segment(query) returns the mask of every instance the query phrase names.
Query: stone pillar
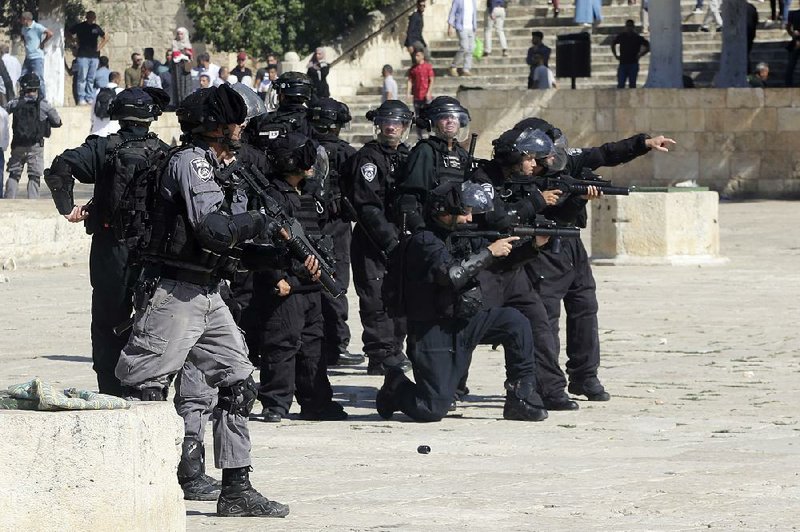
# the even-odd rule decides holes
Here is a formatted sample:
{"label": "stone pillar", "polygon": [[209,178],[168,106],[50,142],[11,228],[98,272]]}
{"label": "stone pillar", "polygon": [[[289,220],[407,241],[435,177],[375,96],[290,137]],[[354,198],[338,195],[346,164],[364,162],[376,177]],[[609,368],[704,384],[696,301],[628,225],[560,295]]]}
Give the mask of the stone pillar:
{"label": "stone pillar", "polygon": [[651,47],[648,77],[644,88],[683,88],[682,42],[680,2],[672,0],[653,0],[649,3],[650,25],[650,41]]}
{"label": "stone pillar", "polygon": [[0,530],[116,530],[149,532],[154,530],[175,531],[185,530],[186,513],[182,492],[176,478],[184,425],[170,402],[138,403],[127,410],[41,412],[18,410],[0,410],[0,469],[3,473],[4,493],[0,500]]}
{"label": "stone pillar", "polygon": [[596,264],[619,265],[635,265],[668,264],[679,265],[718,264],[728,261],[719,254],[718,193],[702,189],[694,191],[688,189],[665,189],[664,192],[635,192],[627,196],[607,196],[591,203],[591,226],[592,260]]}
{"label": "stone pillar", "polygon": [[747,48],[746,25],[746,14],[747,4],[746,0],[723,0],[721,14],[723,19],[722,42],[722,48],[720,60],[720,69],[715,79],[714,86],[720,88],[747,87]]}

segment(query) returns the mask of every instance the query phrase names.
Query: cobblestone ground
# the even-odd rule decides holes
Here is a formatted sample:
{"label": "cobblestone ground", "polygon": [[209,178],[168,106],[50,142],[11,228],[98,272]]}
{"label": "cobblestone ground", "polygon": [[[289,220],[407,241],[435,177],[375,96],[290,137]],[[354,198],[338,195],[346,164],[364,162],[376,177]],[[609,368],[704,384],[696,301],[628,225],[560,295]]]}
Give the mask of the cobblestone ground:
{"label": "cobblestone ground", "polygon": [[[603,355],[601,377],[614,398],[609,403],[582,403],[579,412],[554,413],[542,424],[502,421],[503,375],[502,354],[483,347],[476,352],[470,380],[471,395],[454,416],[433,424],[412,424],[403,416],[386,423],[374,411],[374,394],[382,378],[366,376],[364,368],[331,370],[335,393],[351,415],[347,422],[317,423],[288,420],[276,425],[252,424],[255,485],[270,497],[291,505],[289,518],[254,524],[252,519],[216,519],[214,503],[187,503],[188,530],[241,530],[257,526],[277,530],[691,530],[703,529],[797,530],[800,513],[800,426],[796,410],[800,401],[800,326],[800,244],[796,234],[798,202],[757,202],[720,205],[722,254],[731,259],[726,265],[709,267],[596,267]],[[0,272],[0,325],[0,387],[37,376],[67,385],[93,386],[90,354],[88,277],[85,266]],[[360,332],[354,312],[354,349],[358,349]],[[428,456],[416,453],[422,443],[432,447]]]}

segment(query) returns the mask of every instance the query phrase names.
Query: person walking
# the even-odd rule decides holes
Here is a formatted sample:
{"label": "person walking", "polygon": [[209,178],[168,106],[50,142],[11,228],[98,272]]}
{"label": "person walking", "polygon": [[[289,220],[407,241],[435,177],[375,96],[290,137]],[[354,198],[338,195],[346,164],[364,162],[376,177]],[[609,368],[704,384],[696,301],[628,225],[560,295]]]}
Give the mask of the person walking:
{"label": "person walking", "polygon": [[475,35],[477,28],[477,9],[476,0],[453,0],[448,18],[448,36],[451,36],[454,28],[458,36],[459,42],[459,48],[454,57],[449,70],[450,75],[455,77],[459,75],[458,66],[462,67],[460,75],[465,76],[471,76],[472,57],[475,41]]}

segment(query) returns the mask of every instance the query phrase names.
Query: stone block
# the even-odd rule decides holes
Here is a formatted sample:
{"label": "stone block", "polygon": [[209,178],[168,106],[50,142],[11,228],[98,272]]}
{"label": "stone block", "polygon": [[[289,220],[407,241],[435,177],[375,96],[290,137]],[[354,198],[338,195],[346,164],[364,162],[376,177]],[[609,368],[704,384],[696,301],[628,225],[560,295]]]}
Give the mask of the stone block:
{"label": "stone block", "polygon": [[763,151],[765,144],[767,140],[768,134],[762,131],[746,131],[737,134],[730,137],[735,151],[749,151],[754,152],[759,151]]}
{"label": "stone block", "polygon": [[699,170],[698,183],[702,185],[721,180],[727,180],[730,173],[730,154],[717,151],[704,151],[699,153]]}
{"label": "stone block", "polygon": [[646,108],[646,92],[654,89],[626,89],[624,90],[616,90],[616,107],[626,109],[642,109]]}
{"label": "stone block", "polygon": [[771,88],[765,92],[765,106],[778,108],[791,107],[792,105],[793,94],[795,90],[791,88]]}
{"label": "stone block", "polygon": [[645,106],[650,109],[674,109],[677,105],[677,92],[684,90],[682,89],[651,88],[653,89],[643,89],[645,93]]}
{"label": "stone block", "polygon": [[703,113],[705,126],[707,132],[721,132],[725,131],[725,111],[718,109],[705,109],[701,112]]}
{"label": "stone block", "polygon": [[683,131],[687,130],[688,117],[686,112],[681,109],[649,109],[650,121],[651,129],[661,131]]}
{"label": "stone block", "polygon": [[725,261],[719,255],[718,197],[715,192],[634,193],[629,196],[607,197],[592,203],[591,216],[592,261],[601,264],[711,264]]}
{"label": "stone block", "polygon": [[610,108],[601,108],[603,107],[597,109],[595,116],[595,130],[598,131],[607,132],[614,131],[615,129],[614,110]]}
{"label": "stone block", "polygon": [[769,154],[762,156],[760,163],[760,179],[769,179],[769,180],[785,178],[791,176],[793,165],[792,158],[783,155],[773,156]]}
{"label": "stone block", "polygon": [[755,152],[733,152],[730,158],[730,173],[732,178],[737,178],[749,180],[757,180],[760,174],[760,169],[761,155]]}
{"label": "stone block", "polygon": [[616,105],[616,93],[619,91],[616,89],[597,89],[595,92],[595,101],[598,109],[613,109]]}
{"label": "stone block", "polygon": [[0,468],[9,484],[0,502],[0,527],[4,530],[123,530],[127,531],[186,530],[185,508],[181,491],[175,477],[183,434],[183,425],[171,403],[140,403],[127,410],[45,412],[0,410]]}
{"label": "stone block", "polygon": [[653,154],[654,162],[654,179],[661,183],[667,183],[672,184],[688,180],[696,180],[699,176],[699,154],[696,152],[683,152],[672,154],[663,154],[661,153]]}
{"label": "stone block", "polygon": [[759,108],[764,106],[765,102],[765,93],[764,89],[758,88],[727,88],[727,99],[726,103],[728,108]]}
{"label": "stone block", "polygon": [[676,96],[676,106],[688,109],[700,109],[705,110],[718,109],[726,107],[726,94],[725,89],[702,88],[704,89],[686,89],[678,90]]}
{"label": "stone block", "polygon": [[789,107],[776,110],[777,114],[777,131],[800,131],[800,107]]}
{"label": "stone block", "polygon": [[724,112],[723,124],[725,132],[738,133],[745,131],[774,131],[777,123],[777,110],[773,108],[756,108],[748,109],[742,108],[740,109],[729,109]]}

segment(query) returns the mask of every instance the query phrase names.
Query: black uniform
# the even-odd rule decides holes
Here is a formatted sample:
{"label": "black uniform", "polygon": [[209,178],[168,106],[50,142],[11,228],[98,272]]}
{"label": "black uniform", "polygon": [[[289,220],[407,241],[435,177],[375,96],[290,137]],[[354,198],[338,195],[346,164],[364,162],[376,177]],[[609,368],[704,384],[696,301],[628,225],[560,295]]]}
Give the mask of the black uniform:
{"label": "black uniform", "polygon": [[[445,416],[454,399],[458,383],[469,367],[473,350],[481,343],[495,343],[504,345],[506,362],[506,387],[514,397],[537,409],[538,421],[547,417],[535,388],[535,367],[532,335],[527,320],[514,308],[500,308],[480,309],[482,288],[473,278],[479,271],[496,262],[487,247],[488,242],[482,239],[463,240],[460,246],[446,245],[447,231],[435,227],[418,231],[402,244],[405,304],[408,321],[408,349],[416,383],[400,376],[382,388],[378,398],[379,413],[384,417],[390,417],[393,410],[400,410],[416,421],[437,421]],[[522,419],[515,416],[510,399],[503,414],[509,419]],[[521,253],[535,253],[535,248],[529,247]]]}
{"label": "black uniform", "polygon": [[[538,390],[548,408],[554,408],[558,399],[564,400],[566,380],[558,362],[558,339],[554,338],[543,302],[522,267],[512,268],[504,267],[482,271],[478,276],[484,292],[484,302],[489,307],[509,307],[517,309],[528,319],[533,334],[537,368]],[[491,183],[495,189],[494,210],[486,214],[483,221],[489,229],[504,231],[514,224],[532,224],[537,213],[546,206],[544,199],[531,178],[506,180],[501,166],[496,160],[485,162],[474,174],[472,180],[482,183]]]}
{"label": "black uniform", "polygon": [[397,177],[401,174],[408,152],[407,145],[401,144],[396,150],[386,147],[375,141],[369,141],[348,162],[349,185],[352,189],[352,201],[358,217],[358,223],[354,229],[351,251],[354,282],[359,301],[360,316],[363,327],[362,339],[365,353],[369,358],[369,368],[396,366],[406,360],[402,352],[405,335],[404,320],[388,318],[381,296],[381,290],[386,269],[386,255],[397,245],[399,238],[398,230],[391,215],[391,198]]}
{"label": "black uniform", "polygon": [[113,328],[124,322],[132,315],[132,290],[139,274],[139,268],[128,264],[129,249],[120,232],[125,230],[117,226],[110,213],[104,197],[113,193],[109,188],[114,181],[114,160],[105,160],[114,147],[125,143],[126,149],[134,149],[145,144],[152,150],[167,150],[168,146],[156,138],[154,134],[148,135],[147,127],[134,127],[126,126],[117,133],[106,137],[91,136],[79,147],[67,150],[59,158],[69,166],[69,172],[81,183],[95,183],[95,199],[88,207],[90,215],[85,222],[87,231],[92,237],[89,268],[92,291],[92,316],[91,329],[93,368],[96,373],[100,392],[120,396],[123,391],[119,381],[114,372],[122,349],[128,341],[129,330],[119,336],[113,333]]}
{"label": "black uniform", "polygon": [[[570,387],[571,393],[578,393],[579,385],[588,379],[595,379],[600,361],[600,351],[597,312],[596,284],[593,277],[587,251],[580,239],[564,239],[560,253],[553,253],[549,244],[544,247],[534,261],[525,267],[545,306],[557,351],[560,350],[558,331],[562,299],[566,310],[567,367],[570,383],[576,383],[576,388]],[[602,166],[614,166],[625,163],[650,151],[645,144],[648,135],[641,134],[616,142],[608,143],[596,148],[568,150],[567,165],[563,173],[579,179],[584,168],[595,169]],[[587,218],[586,205],[587,201],[577,196],[569,196],[558,204],[544,209],[543,214],[548,218],[562,224],[586,227]]]}
{"label": "black uniform", "polygon": [[432,135],[429,139],[420,140],[408,156],[406,177],[398,186],[399,199],[398,204],[398,211],[405,214],[406,227],[412,230],[424,225],[421,212],[427,198],[428,192],[440,184],[452,181],[463,182],[469,159],[469,153],[454,140],[452,150],[448,149],[448,142]]}
{"label": "black uniform", "polygon": [[[315,133],[314,137],[324,148],[328,155],[330,173],[328,181],[329,188],[327,206],[330,216],[323,230],[323,235],[328,235],[333,239],[336,279],[346,290],[350,283],[350,250],[352,239],[352,229],[350,221],[343,218],[339,199],[342,193],[340,180],[347,160],[357,152],[345,141],[330,133],[321,134]],[[349,310],[346,294],[334,299],[327,291],[322,293],[322,310],[324,326],[324,333],[322,345],[322,355],[330,363],[335,364],[338,360],[339,354],[347,352],[351,336],[347,322]]]}
{"label": "black uniform", "polygon": [[[328,379],[326,361],[321,355],[321,344],[323,335],[320,284],[311,281],[305,268],[300,262],[292,259],[285,268],[255,273],[253,277],[253,296],[249,306],[243,313],[243,323],[250,347],[258,350],[261,368],[258,398],[266,409],[283,417],[288,414],[294,393],[301,407],[301,416],[316,419],[333,406],[331,385]],[[320,237],[324,222],[324,207],[321,200],[308,190],[303,180],[297,190],[280,177],[274,177],[266,192],[282,206],[287,216],[297,218],[310,238]],[[288,296],[282,297],[276,293],[276,285],[283,278],[293,288]]]}

